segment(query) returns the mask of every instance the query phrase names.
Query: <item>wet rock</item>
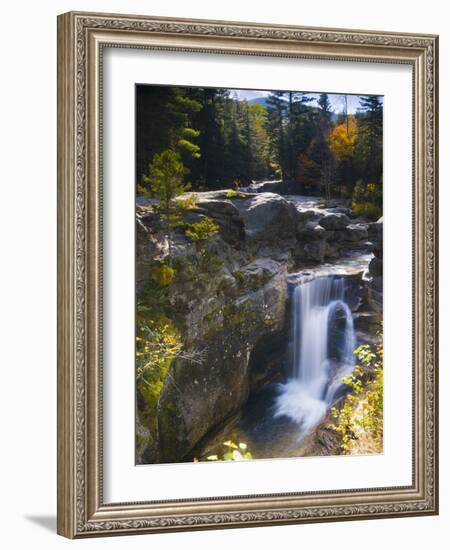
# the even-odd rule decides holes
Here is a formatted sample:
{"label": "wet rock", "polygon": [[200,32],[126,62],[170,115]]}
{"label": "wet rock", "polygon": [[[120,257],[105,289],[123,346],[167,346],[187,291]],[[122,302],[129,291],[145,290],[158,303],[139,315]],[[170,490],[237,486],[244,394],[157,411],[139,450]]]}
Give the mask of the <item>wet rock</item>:
{"label": "wet rock", "polygon": [[334,421],[329,413],[326,418],[320,424],[310,435],[306,437],[297,456],[324,456],[337,455],[341,454],[341,446],[342,438],[341,434],[329,427]]}
{"label": "wet rock", "polygon": [[344,229],[343,239],[347,241],[353,242],[357,242],[368,238],[368,231],[366,226],[361,224],[350,224]]}
{"label": "wet rock", "polygon": [[328,245],[325,240],[316,241],[307,243],[304,248],[305,257],[316,262],[323,262],[326,254],[330,251]]}
{"label": "wet rock", "polygon": [[354,216],[352,211],[351,208],[343,207],[344,206],[339,206],[334,208],[333,209],[333,213],[340,213],[344,214],[350,218]]}
{"label": "wet rock", "polygon": [[319,222],[320,225],[326,229],[331,230],[337,230],[344,229],[350,224],[350,220],[347,215],[340,213],[329,213],[322,218]]}
{"label": "wet rock", "polygon": [[297,231],[299,234],[308,227],[312,220],[318,218],[317,214],[315,211],[309,210],[306,210],[302,211],[297,211]]}
{"label": "wet rock", "polygon": [[381,259],[376,257],[375,257],[370,261],[369,268],[369,273],[374,276],[377,277],[381,276],[383,272],[383,263]]}
{"label": "wet rock", "polygon": [[376,316],[373,312],[369,312],[354,313],[354,325],[356,331],[365,335],[370,334],[374,334],[379,327],[379,319],[377,314]]}
{"label": "wet rock", "polygon": [[374,286],[370,286],[368,290],[369,290],[368,295],[368,302],[372,310],[376,312],[380,315],[382,315],[383,303],[383,299],[382,292],[374,288]]}
{"label": "wet rock", "polygon": [[369,239],[377,245],[381,246],[383,241],[383,218],[381,218],[376,222],[374,222],[367,224],[368,232]]}
{"label": "wet rock", "polygon": [[324,236],[327,241],[328,242],[335,243],[339,241],[342,241],[344,237],[344,232],[342,231],[327,230],[324,232]]}
{"label": "wet rock", "polygon": [[325,234],[326,232],[325,228],[313,221],[311,221],[306,223],[306,226],[297,234],[297,238],[306,242],[321,240],[325,238]]}

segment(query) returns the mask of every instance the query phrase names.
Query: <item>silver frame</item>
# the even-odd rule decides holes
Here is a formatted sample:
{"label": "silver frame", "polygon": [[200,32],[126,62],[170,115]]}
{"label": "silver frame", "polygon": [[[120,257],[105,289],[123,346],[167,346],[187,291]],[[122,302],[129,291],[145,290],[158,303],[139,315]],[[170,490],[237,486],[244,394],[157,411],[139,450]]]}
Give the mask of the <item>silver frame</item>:
{"label": "silver frame", "polygon": [[[71,12],[58,16],[58,533],[71,538],[92,536],[280,524],[438,514],[437,322],[437,255],[438,247],[437,186],[438,36],[332,29],[324,29],[262,24]],[[409,64],[413,69],[414,164],[413,169],[413,347],[413,481],[412,486],[270,495],[256,495],[156,502],[128,503],[104,504],[102,494],[102,99],[102,52],[105,47],[160,49],[208,53],[256,55]]]}

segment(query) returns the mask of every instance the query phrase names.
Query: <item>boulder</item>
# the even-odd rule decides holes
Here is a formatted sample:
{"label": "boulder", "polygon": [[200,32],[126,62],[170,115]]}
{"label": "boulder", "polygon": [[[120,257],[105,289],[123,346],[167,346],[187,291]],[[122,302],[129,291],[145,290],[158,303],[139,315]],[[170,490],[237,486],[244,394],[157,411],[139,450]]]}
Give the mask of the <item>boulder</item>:
{"label": "boulder", "polygon": [[317,213],[315,211],[311,210],[298,210],[297,213],[297,229],[298,233],[301,233],[308,225],[313,219],[317,219],[318,217]]}
{"label": "boulder", "polygon": [[294,236],[296,232],[297,218],[297,210],[293,204],[281,196],[273,193],[259,193],[247,199],[236,200],[235,204],[240,213],[244,223],[246,236],[253,240],[264,241],[272,241]]}
{"label": "boulder", "polygon": [[306,225],[302,230],[298,232],[297,236],[298,240],[309,242],[319,240],[324,240],[326,232],[325,228],[313,221],[309,221]]}
{"label": "boulder", "polygon": [[257,288],[264,284],[278,273],[281,269],[280,264],[269,258],[262,258],[244,266],[233,272],[233,275],[239,284],[248,289],[253,288]]}
{"label": "boulder", "polygon": [[343,207],[344,206],[340,206],[333,208],[333,213],[341,213],[347,215],[349,218],[354,217],[354,216],[353,212],[351,208]]}
{"label": "boulder", "polygon": [[196,193],[196,206],[193,212],[209,217],[218,225],[220,235],[225,242],[236,245],[240,245],[244,242],[245,238],[244,222],[238,210],[231,201],[218,195],[211,197],[209,193],[202,194]]}
{"label": "boulder", "polygon": [[340,230],[325,230],[324,233],[324,237],[327,241],[328,242],[336,244],[337,243],[343,240],[344,235],[344,231]]}
{"label": "boulder", "polygon": [[350,224],[344,229],[343,239],[350,242],[356,242],[368,239],[368,231],[366,227],[362,224]]}
{"label": "boulder", "polygon": [[321,226],[328,230],[341,230],[346,228],[350,224],[350,220],[346,214],[340,213],[329,213],[322,218],[319,222]]}
{"label": "boulder", "polygon": [[328,244],[323,240],[318,241],[310,242],[304,246],[304,250],[305,258],[311,260],[315,262],[323,262],[326,255],[328,254],[329,250]]}

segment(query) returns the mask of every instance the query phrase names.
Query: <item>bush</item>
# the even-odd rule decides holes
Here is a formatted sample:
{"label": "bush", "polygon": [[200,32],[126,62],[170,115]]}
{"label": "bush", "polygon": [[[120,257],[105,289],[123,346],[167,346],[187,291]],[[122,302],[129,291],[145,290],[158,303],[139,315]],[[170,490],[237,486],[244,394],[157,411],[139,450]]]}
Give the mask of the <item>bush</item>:
{"label": "bush", "polygon": [[183,346],[180,336],[170,320],[162,317],[154,320],[148,320],[146,324],[137,324],[136,349],[136,380],[138,395],[141,402],[140,409],[142,413],[142,418],[154,437],[157,429],[156,422],[159,396],[163,387],[165,378],[172,362],[181,353]]}
{"label": "bush", "polygon": [[282,178],[282,169],[279,163],[272,162],[269,164],[269,168],[271,173],[275,178],[280,179]]}
{"label": "bush", "polygon": [[160,287],[164,287],[170,285],[176,275],[176,270],[172,267],[163,262],[162,262],[153,266],[150,271],[150,276],[153,282]]}
{"label": "bush", "polygon": [[219,226],[210,218],[206,217],[198,222],[194,222],[189,225],[185,232],[186,235],[194,241],[200,242],[209,240],[212,237],[218,232]]}
{"label": "bush", "polygon": [[363,180],[358,180],[355,185],[352,198],[352,209],[355,215],[359,216],[363,216],[372,221],[378,220],[382,215],[382,191],[381,186],[375,183],[369,183],[366,185]]}
{"label": "bush", "polygon": [[357,202],[353,200],[352,203],[352,209],[353,213],[357,216],[362,216],[372,221],[377,221],[382,215],[382,211],[381,207],[373,203],[369,202]]}
{"label": "bush", "polygon": [[178,196],[175,200],[177,205],[183,210],[191,210],[195,208],[196,206],[196,198],[194,194],[192,193],[188,193],[190,194],[185,194]]}
{"label": "bush", "polygon": [[342,435],[341,448],[344,454],[363,454],[369,452],[382,452],[383,446],[383,348],[379,344],[374,351],[370,345],[361,345],[354,352],[359,359],[359,363],[350,375],[343,379],[343,383],[347,385],[351,390],[343,402],[341,408],[333,407],[331,413],[335,421],[330,427]]}
{"label": "bush", "polygon": [[226,194],[226,198],[229,199],[237,198],[238,199],[243,199],[247,198],[247,195],[244,193],[233,190],[228,190]]}

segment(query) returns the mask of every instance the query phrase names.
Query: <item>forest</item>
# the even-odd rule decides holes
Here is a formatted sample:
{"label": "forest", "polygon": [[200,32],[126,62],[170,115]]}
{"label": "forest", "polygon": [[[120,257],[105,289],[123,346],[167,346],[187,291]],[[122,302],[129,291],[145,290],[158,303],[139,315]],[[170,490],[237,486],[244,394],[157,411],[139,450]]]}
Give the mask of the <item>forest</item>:
{"label": "forest", "polygon": [[212,88],[197,88],[150,86],[137,86],[137,133],[136,180],[138,185],[147,186],[144,178],[155,155],[169,150],[175,153],[178,161],[184,165],[184,180],[195,191],[245,187],[253,182],[270,179],[281,180],[292,194],[314,195],[351,200],[355,212],[376,220],[381,214],[383,177],[382,179],[382,98],[378,96],[358,96],[359,104],[356,112],[348,113],[347,96],[343,96],[342,112],[337,113],[332,109],[328,94],[274,91],[254,102],[239,98],[233,90]]}
{"label": "forest", "polygon": [[292,91],[269,91],[137,85],[136,90],[136,347],[136,464],[142,464],[378,453],[383,452],[383,211],[383,97]]}

